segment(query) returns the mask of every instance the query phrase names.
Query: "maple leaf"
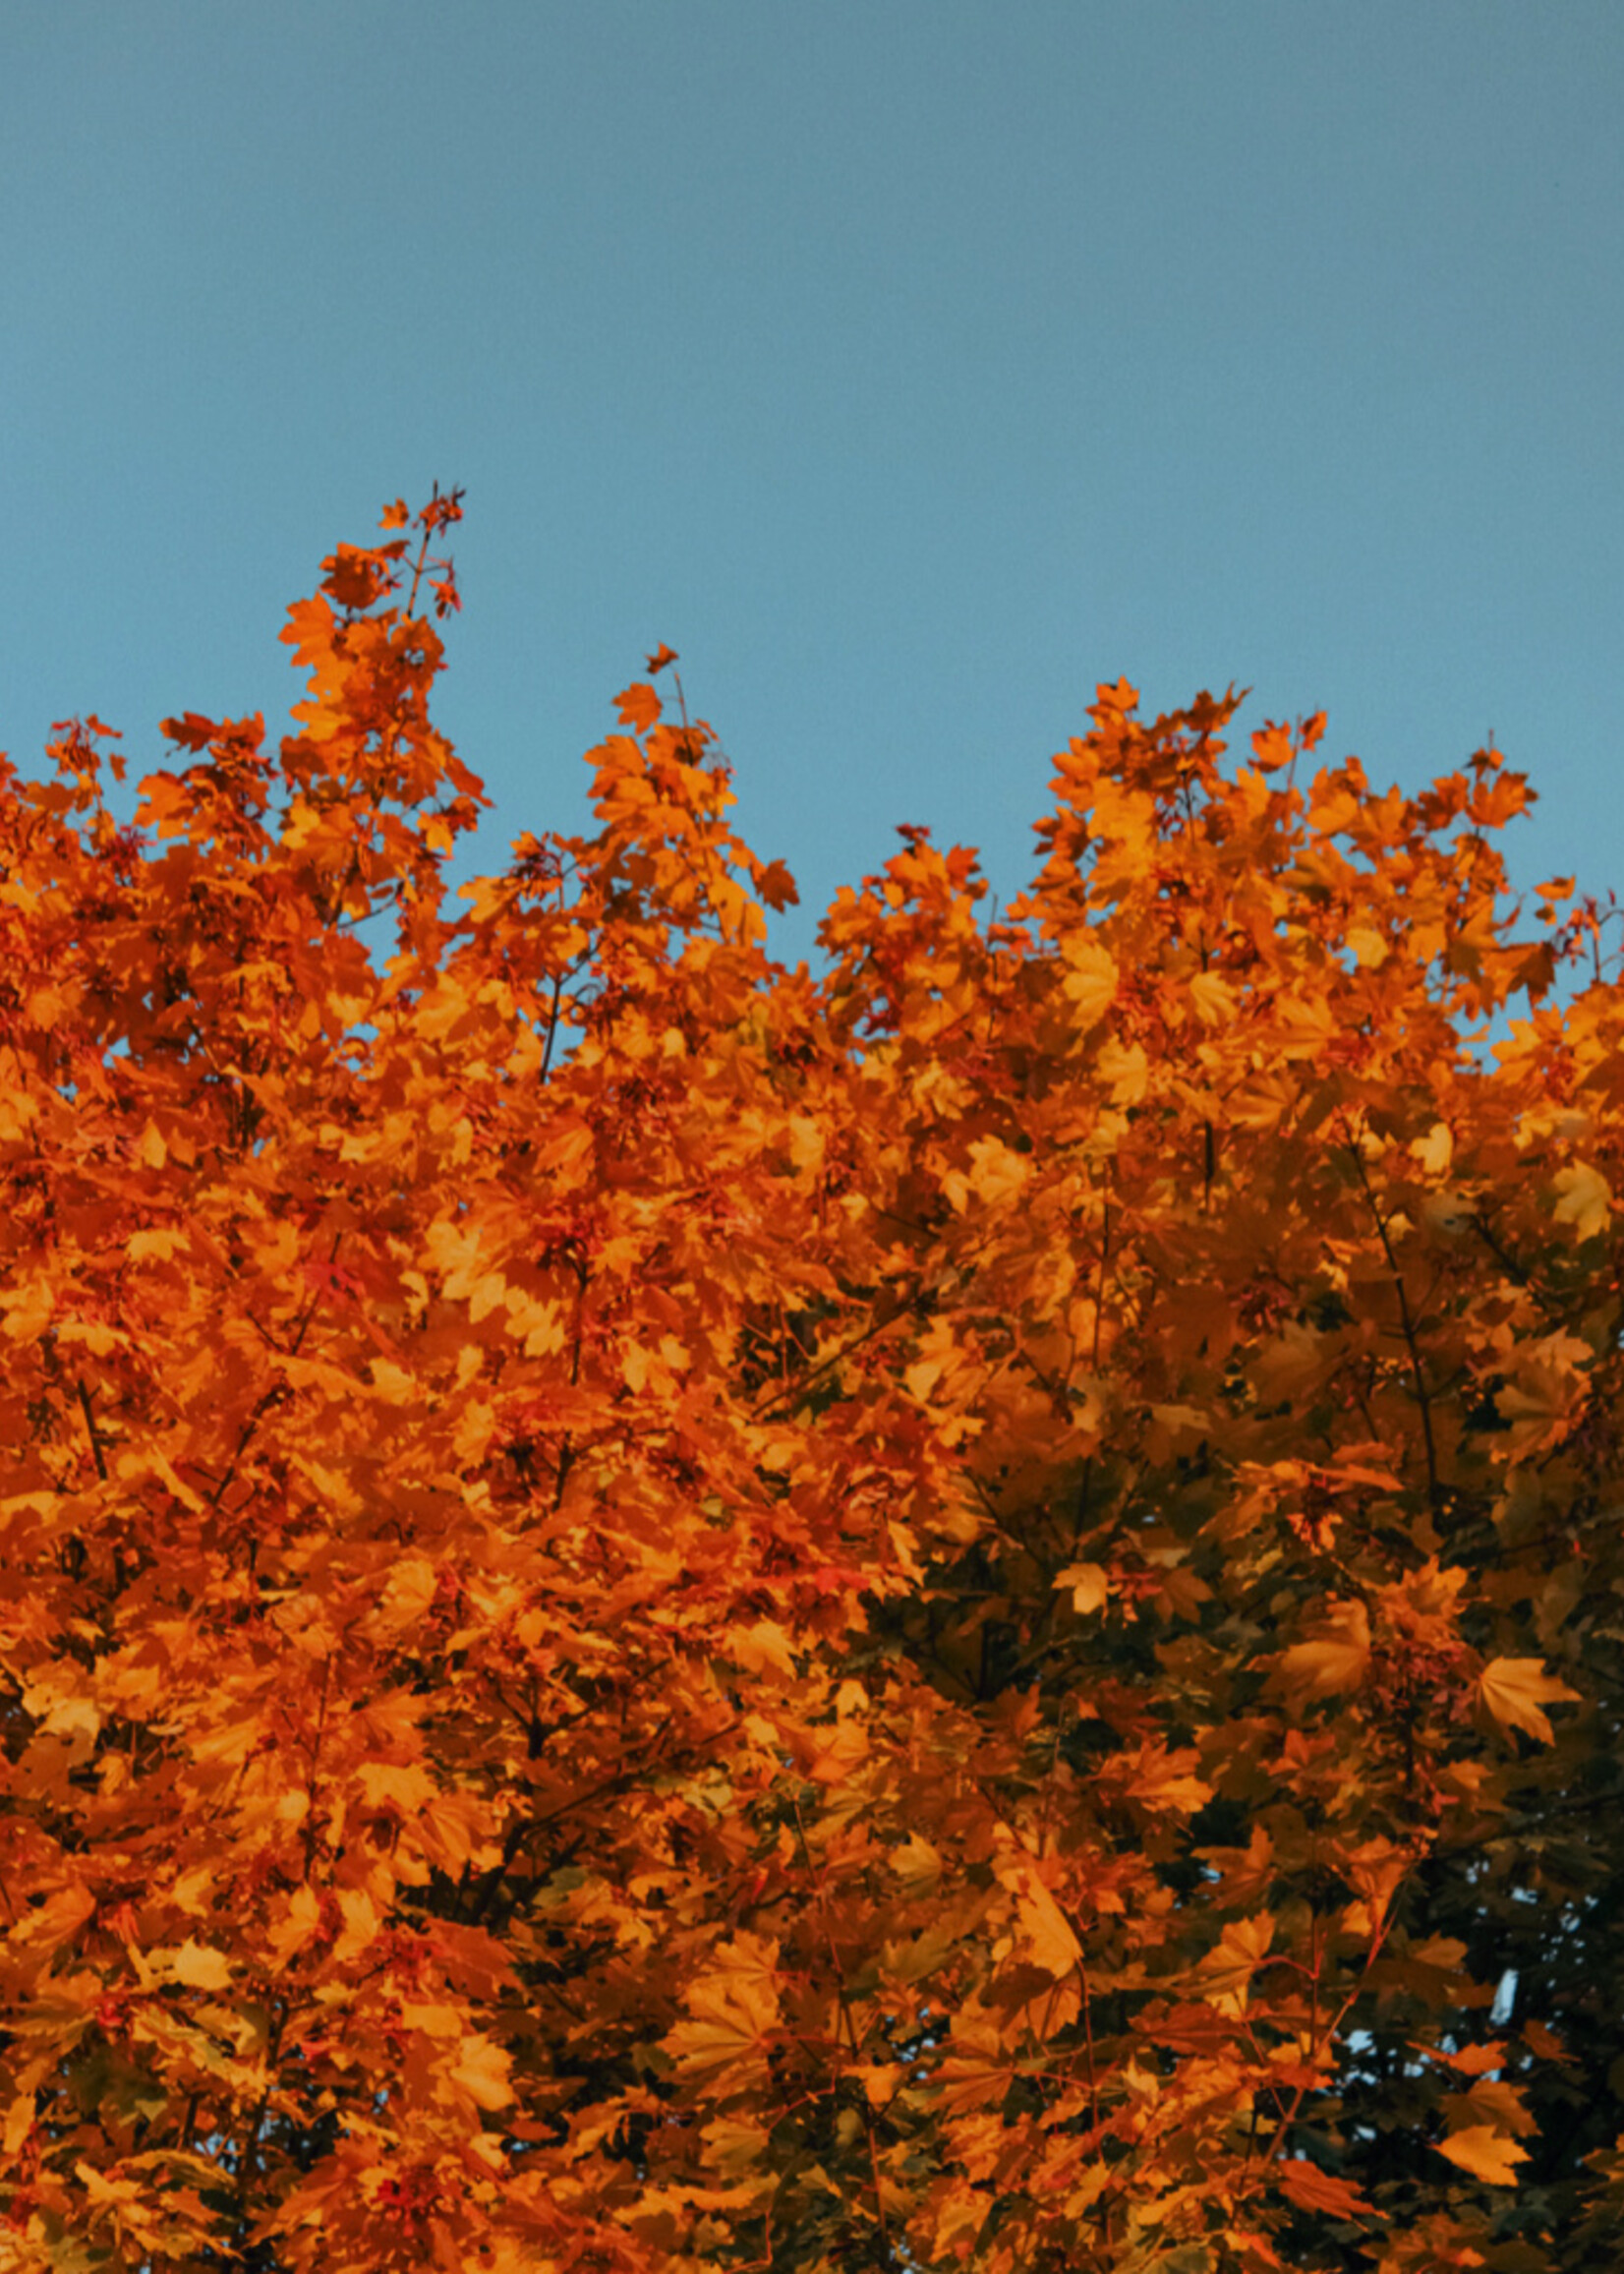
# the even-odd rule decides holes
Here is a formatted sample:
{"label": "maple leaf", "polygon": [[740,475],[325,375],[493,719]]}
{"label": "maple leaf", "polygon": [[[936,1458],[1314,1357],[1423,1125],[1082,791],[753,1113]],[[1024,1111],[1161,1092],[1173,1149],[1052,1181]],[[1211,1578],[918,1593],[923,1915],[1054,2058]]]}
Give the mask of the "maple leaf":
{"label": "maple leaf", "polygon": [[201,715],[189,712],[182,717],[166,719],[161,722],[159,729],[166,737],[195,752],[203,750],[213,738],[218,730],[214,722]]}
{"label": "maple leaf", "polygon": [[326,563],[321,589],[346,610],[361,611],[370,608],[389,584],[389,564],[378,553],[341,545]]}
{"label": "maple leaf", "polygon": [[999,1882],[1015,1894],[1022,1952],[1032,1964],[1057,1980],[1070,1974],[1082,1954],[1075,1933],[1044,1881],[1035,1860],[1007,1839],[1001,1843],[1002,1853],[994,1868]]}
{"label": "maple leaf", "polygon": [[1329,1606],[1313,1635],[1282,1652],[1270,1684],[1303,1701],[1332,1696],[1355,1688],[1363,1680],[1369,1662],[1371,1645],[1367,1610],[1358,1599]]}
{"label": "maple leaf", "polygon": [[211,1991],[228,1989],[232,1980],[232,1969],[228,1958],[220,1950],[201,1945],[189,1938],[187,1942],[171,1953],[153,1952],[150,1955],[153,1961],[165,1962],[170,1978],[188,1987]]}
{"label": "maple leaf", "polygon": [[1082,1615],[1101,1607],[1109,1597],[1109,1578],[1105,1570],[1096,1563],[1079,1563],[1067,1566],[1056,1575],[1053,1584],[1055,1588],[1069,1588],[1072,1592],[1073,1609]]}
{"label": "maple leaf", "polygon": [[1529,2046],[1538,2057],[1559,2062],[1570,2062],[1573,2058],[1560,2037],[1537,2016],[1530,2015],[1522,2024],[1522,2033]]}
{"label": "maple leaf", "polygon": [[1120,974],[1108,950],[1090,935],[1079,935],[1066,944],[1066,967],[1061,987],[1080,1029],[1098,1024],[1117,995]]}
{"label": "maple leaf", "polygon": [[773,1672],[784,1678],[792,1678],[796,1671],[789,1637],[777,1621],[762,1619],[732,1633],[729,1646],[735,1661],[747,1670],[758,1673]]}
{"label": "maple leaf", "polygon": [[1437,2151],[1452,2163],[1472,2176],[1497,2186],[1517,2185],[1516,2164],[1529,2160],[1529,2151],[1521,2147],[1514,2139],[1490,2126],[1471,2126],[1433,2143]]}
{"label": "maple leaf", "polygon": [[1277,2183],[1297,2207],[1311,2212],[1322,2212],[1337,2218],[1358,2218],[1374,2212],[1375,2206],[1357,2185],[1325,2172],[1305,2157],[1285,2157],[1274,2167]]}
{"label": "maple leaf", "polygon": [[711,1970],[690,1989],[687,2000],[689,2017],[674,2024],[664,2038],[665,2050],[682,2070],[715,2073],[730,2087],[764,2073],[767,2052],[781,2025],[775,1944],[743,1932],[717,1950]]}
{"label": "maple leaf", "polygon": [[[472,2037],[461,2040],[449,2076],[482,2110],[493,2111],[507,2107],[513,2099],[507,2053],[486,2038]],[[456,2019],[454,2008],[452,2013],[453,2027]]]}
{"label": "maple leaf", "polygon": [[1573,1224],[1578,1237],[1587,1241],[1606,1230],[1611,1214],[1611,1192],[1607,1182],[1591,1164],[1581,1162],[1569,1165],[1557,1172],[1554,1182],[1558,1196],[1553,1212],[1556,1222]]}
{"label": "maple leaf", "polygon": [[1499,1658],[1488,1662],[1479,1673],[1478,1688],[1481,1703],[1503,1730],[1521,1729],[1544,1744],[1554,1743],[1554,1731],[1542,1706],[1554,1702],[1580,1702],[1580,1694],[1558,1678],[1546,1674],[1541,1660]]}
{"label": "maple leaf", "polygon": [[657,724],[662,716],[662,705],[655,687],[645,682],[634,682],[615,697],[616,714],[619,724],[638,732],[644,732]]}
{"label": "maple leaf", "polygon": [[1275,1920],[1266,1910],[1251,1917],[1226,1923],[1217,1946],[1201,1960],[1196,1976],[1202,1990],[1219,2011],[1236,2016],[1246,2012],[1252,1976],[1265,1958],[1274,1938]]}
{"label": "maple leaf", "polygon": [[1220,974],[1212,972],[1201,972],[1190,981],[1189,995],[1199,1020],[1205,1026],[1213,1027],[1230,1022],[1235,1018],[1236,1005],[1232,990]]}
{"label": "maple leaf", "polygon": [[756,879],[756,888],[765,904],[776,911],[798,904],[798,892],[793,878],[786,864],[781,858],[764,865]]}

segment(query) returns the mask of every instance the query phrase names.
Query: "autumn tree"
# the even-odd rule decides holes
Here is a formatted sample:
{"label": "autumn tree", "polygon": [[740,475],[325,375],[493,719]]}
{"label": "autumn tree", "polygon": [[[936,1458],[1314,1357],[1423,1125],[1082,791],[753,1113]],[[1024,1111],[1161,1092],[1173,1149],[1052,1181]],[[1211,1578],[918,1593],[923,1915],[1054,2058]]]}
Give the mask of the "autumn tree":
{"label": "autumn tree", "polygon": [[1412,798],[1318,758],[1322,719],[1226,752],[1232,696],[1148,724],[1122,682],[1059,760],[1032,890],[996,922],[972,858],[923,832],[827,913],[817,972],[771,960],[765,914],[794,893],[733,831],[730,775],[709,728],[662,702],[663,649],[592,756],[594,830],[520,836],[505,870],[450,893],[445,867],[486,800],[431,720],[456,496],[336,552],[283,633],[309,682],[291,733],[185,715],[129,827],[108,809],[109,729],[62,726],[46,780],[0,779],[1,1720],[0,2108],[10,2203],[4,2262],[22,2269],[823,2269],[1173,2274],[1612,2267],[1624,2226],[1620,2054],[1620,1293],[1612,1199],[1624,1128],[1624,1004],[1600,910],[1552,884],[1523,932],[1495,844],[1530,792],[1492,749]]}

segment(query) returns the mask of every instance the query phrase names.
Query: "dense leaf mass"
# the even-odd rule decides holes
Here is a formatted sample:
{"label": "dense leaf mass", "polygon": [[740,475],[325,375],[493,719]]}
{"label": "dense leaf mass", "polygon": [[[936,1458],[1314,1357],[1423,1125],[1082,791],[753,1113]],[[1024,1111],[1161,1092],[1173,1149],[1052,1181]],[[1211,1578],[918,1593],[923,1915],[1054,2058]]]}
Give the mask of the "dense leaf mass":
{"label": "dense leaf mass", "polygon": [[0,772],[0,2088],[7,2268],[484,2269],[650,2274],[881,2267],[1027,2274],[1614,2268],[1624,2247],[1620,1442],[1624,1003],[1599,910],[1552,884],[1521,933],[1495,841],[1530,793],[1491,748],[1413,798],[1316,757],[1322,719],[1225,756],[1231,696],[1147,724],[1122,682],[1060,758],[1030,895],[993,921],[973,857],[920,831],[825,917],[819,973],[770,961],[764,913],[794,891],[733,834],[728,770],[657,651],[592,764],[595,833],[520,837],[506,871],[450,894],[442,872],[485,799],[430,717],[455,496],[337,553],[284,632],[310,688],[278,749],[258,720],[167,722],[176,754],[121,828],[102,798],[104,727],[64,725],[47,781]]}

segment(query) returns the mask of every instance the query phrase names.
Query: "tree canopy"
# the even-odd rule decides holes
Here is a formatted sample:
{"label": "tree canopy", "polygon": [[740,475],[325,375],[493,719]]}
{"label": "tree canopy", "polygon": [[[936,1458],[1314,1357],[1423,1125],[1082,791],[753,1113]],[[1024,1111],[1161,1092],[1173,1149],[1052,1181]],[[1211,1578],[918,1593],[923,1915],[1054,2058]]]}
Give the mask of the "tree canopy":
{"label": "tree canopy", "polygon": [[166,721],[174,755],[122,826],[106,802],[117,738],[94,718],[59,728],[45,780],[0,770],[0,2074],[9,2266],[33,2270],[475,2268],[761,2274],[1274,2274],[1275,2269],[1611,2269],[1624,2243],[1621,1394],[1624,1001],[1601,908],[1559,879],[1514,908],[1497,842],[1531,792],[1493,748],[1411,796],[1322,756],[1323,718],[1225,750],[1234,693],[1147,722],[1123,681],[1056,763],[1032,888],[999,918],[972,856],[920,829],[825,915],[817,970],[772,960],[765,917],[794,887],[734,832],[729,767],[659,650],[591,763],[594,830],[519,836],[505,869],[453,892],[445,869],[486,799],[432,720],[456,496],[335,552],[283,631],[309,691],[275,745],[259,719]]}

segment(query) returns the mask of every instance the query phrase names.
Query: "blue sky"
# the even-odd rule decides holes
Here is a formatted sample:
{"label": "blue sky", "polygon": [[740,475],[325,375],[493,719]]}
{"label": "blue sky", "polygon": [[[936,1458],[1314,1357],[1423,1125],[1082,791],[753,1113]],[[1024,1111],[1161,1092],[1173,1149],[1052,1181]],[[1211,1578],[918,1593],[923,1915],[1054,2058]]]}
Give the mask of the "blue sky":
{"label": "blue sky", "polygon": [[582,823],[583,751],[612,725],[611,697],[663,639],[737,769],[741,828],[763,855],[787,858],[804,893],[778,945],[802,955],[831,893],[886,858],[901,821],[979,845],[1005,899],[1025,881],[1052,751],[1080,729],[1095,681],[1127,673],[1157,708],[1232,681],[1254,688],[1245,723],[1327,709],[1330,747],[1408,787],[1459,764],[1490,730],[1542,794],[1511,852],[1521,883],[1567,871],[1603,893],[1624,868],[1616,699],[1624,588],[1624,8],[1605,2],[1315,0],[290,0],[264,7],[64,0],[8,12],[0,144],[0,502],[7,534],[0,742],[31,770],[51,719],[90,708],[121,729],[135,769],[159,761],[158,718],[181,709],[280,718],[299,690],[275,634],[335,540],[365,541],[385,498],[466,486],[457,553],[465,596],[439,716],[493,796],[486,863],[520,830]]}

